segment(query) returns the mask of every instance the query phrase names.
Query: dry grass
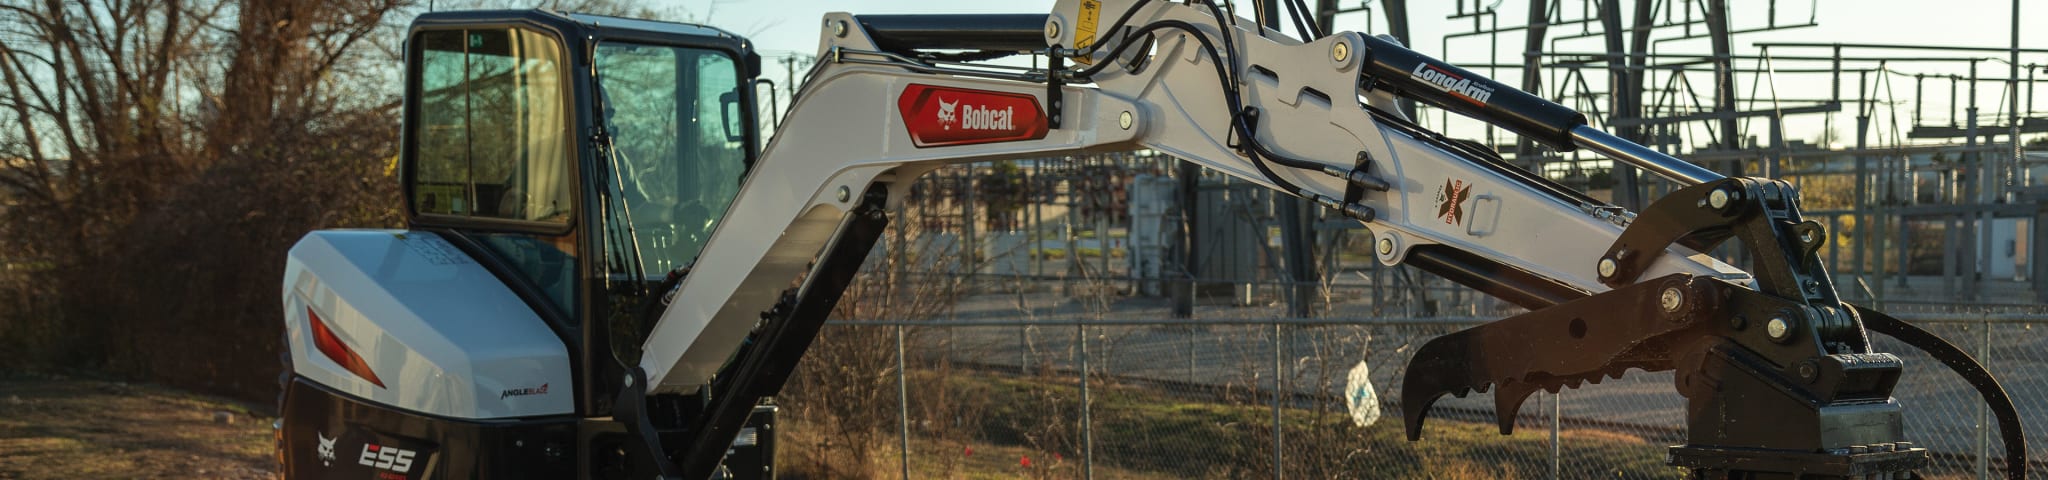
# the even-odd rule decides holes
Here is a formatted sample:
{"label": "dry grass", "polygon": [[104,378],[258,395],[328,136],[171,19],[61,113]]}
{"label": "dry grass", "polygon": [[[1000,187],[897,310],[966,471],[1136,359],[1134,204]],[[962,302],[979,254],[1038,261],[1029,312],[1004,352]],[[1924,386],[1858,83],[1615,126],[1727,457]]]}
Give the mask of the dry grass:
{"label": "dry grass", "polygon": [[[948,394],[981,398],[986,408],[963,414],[964,420],[938,429],[914,420],[911,430],[911,478],[1080,478],[1079,446],[1071,443],[1079,398],[1070,383],[988,372],[946,375],[914,370],[911,375],[921,387],[911,397]],[[1272,473],[1271,410],[1266,404],[1166,395],[1154,390],[1104,384],[1093,391],[1094,474],[1103,478],[1259,478]],[[1290,477],[1420,479],[1522,478],[1549,474],[1548,467],[1532,472],[1529,461],[1549,455],[1548,436],[1528,432],[1502,437],[1490,422],[1435,421],[1425,442],[1407,442],[1396,419],[1364,428],[1352,426],[1347,419],[1326,419],[1306,410],[1290,408],[1282,411],[1289,438],[1284,463]],[[852,437],[801,422],[802,411],[784,414],[780,465],[787,479],[901,477],[900,437],[892,421],[862,436],[865,458],[848,457],[852,449],[827,448],[828,443],[850,441]],[[1662,447],[1631,435],[1593,430],[1567,430],[1561,434],[1573,441],[1565,452],[1566,478],[1678,478],[1679,472],[1661,464]],[[870,411],[867,416],[893,420],[894,412]],[[1022,466],[1024,456],[1031,458],[1031,468]]]}
{"label": "dry grass", "polygon": [[[1080,459],[1018,445],[1006,445],[983,442],[971,442],[964,446],[952,441],[912,435],[911,478],[988,480],[1030,478],[1080,478],[1083,466]],[[880,443],[869,452],[877,458],[858,461],[831,454],[837,450],[821,448],[825,437],[815,428],[801,423],[785,422],[781,432],[778,463],[783,467],[782,478],[798,480],[834,478],[899,478],[903,475],[900,460],[900,436],[879,436]],[[1096,477],[1137,480],[1165,480],[1183,478],[1177,474],[1131,470],[1097,463],[1093,472]],[[846,470],[845,465],[862,465],[862,471]]]}
{"label": "dry grass", "polygon": [[[184,393],[154,386],[54,377],[0,377],[0,479],[87,478],[186,478],[273,479],[271,418],[252,413],[248,408],[226,400]],[[224,413],[232,422],[225,425],[215,419]]]}

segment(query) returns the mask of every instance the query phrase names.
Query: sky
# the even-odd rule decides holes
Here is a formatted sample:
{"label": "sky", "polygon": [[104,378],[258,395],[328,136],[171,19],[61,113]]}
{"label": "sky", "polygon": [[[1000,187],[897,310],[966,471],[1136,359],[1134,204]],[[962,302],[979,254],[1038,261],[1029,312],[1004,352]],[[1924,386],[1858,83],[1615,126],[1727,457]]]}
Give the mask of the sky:
{"label": "sky", "polygon": [[[1863,43],[2006,47],[2011,43],[2012,0],[1811,0],[1805,1],[1729,0],[1731,24],[1738,30],[1768,25],[1775,6],[1777,25],[1802,25],[1813,19],[1818,26],[1736,36],[1736,53],[1756,55],[1758,42]],[[893,13],[1026,13],[1051,11],[1051,0],[962,1],[856,0],[663,0],[665,5],[696,21],[708,23],[751,37],[772,67],[780,56],[815,53],[821,15],[833,11],[874,14]],[[1441,40],[1445,34],[1473,30],[1472,19],[1447,19],[1459,2],[1410,0],[1411,48],[1458,64],[1489,63],[1488,40],[1481,36],[1453,39],[1448,56]],[[1889,129],[1896,110],[1899,129],[1910,128],[1914,83],[1910,73],[1968,75],[1966,63],[1901,63],[1891,64],[1891,94],[1900,104],[1880,106],[1874,122],[1879,130]],[[1745,74],[1736,80],[1743,94],[1769,99],[1774,85],[1780,99],[1811,99],[1829,96],[1832,82],[1827,74],[1781,73],[1771,78]],[[1853,142],[1853,106],[1835,116],[1809,115],[1787,119],[1787,138],[1819,141],[1829,129],[1837,133],[1837,144]],[[2021,12],[2021,47],[2048,49],[2048,2],[2026,0]],[[1340,15],[1336,30],[1387,33],[1378,2],[1339,0],[1340,7],[1370,6],[1374,12]],[[1928,104],[1920,106],[1929,123],[1948,123],[1947,81],[1927,82]],[[1479,6],[1498,5],[1501,25],[1520,24],[1527,18],[1527,1],[1479,0]],[[2004,112],[2003,84],[1980,83],[1977,106],[1985,113]],[[2007,53],[1967,54],[1999,59],[1979,64],[1979,76],[2002,78],[2008,76]],[[1517,63],[1523,34],[1517,32],[1501,35],[1499,63]],[[1556,45],[1559,51],[1588,52],[1605,51],[1602,38],[1565,39]],[[1850,50],[1849,56],[1957,56],[1966,54],[1912,51]],[[1659,51],[1708,52],[1706,39],[1667,41]],[[1452,119],[1448,128],[1453,134],[1480,135],[1477,124]],[[1551,0],[1561,4],[1567,18],[1578,18],[1583,0]],[[1737,67],[1818,68],[1826,64],[1758,65],[1754,60],[1738,62]],[[1793,50],[1780,48],[1773,55],[1829,55],[1828,49]],[[2048,54],[2022,54],[2022,63],[2048,64]],[[1552,38],[1577,32],[1577,26],[1552,27]],[[1856,78],[1844,78],[1845,96],[1854,97]],[[1745,126],[1751,135],[1763,136],[1761,121]],[[1516,73],[1502,72],[1504,83],[1515,84]],[[2032,110],[2048,111],[2048,101],[2036,101]],[[1711,88],[1706,77],[1700,76],[1699,88]],[[2026,85],[2021,84],[2021,102],[2026,102]],[[1437,119],[1425,119],[1425,123],[1441,128]],[[1467,9],[1474,8],[1472,0],[1462,0]],[[1872,89],[1887,87],[1872,80]]]}

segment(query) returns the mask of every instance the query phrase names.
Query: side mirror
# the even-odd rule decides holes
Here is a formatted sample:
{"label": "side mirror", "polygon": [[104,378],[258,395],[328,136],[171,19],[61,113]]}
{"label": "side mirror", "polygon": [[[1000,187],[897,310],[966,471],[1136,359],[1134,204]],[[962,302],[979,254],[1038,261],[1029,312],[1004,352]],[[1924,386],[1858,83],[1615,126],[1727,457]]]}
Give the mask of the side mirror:
{"label": "side mirror", "polygon": [[[760,78],[753,81],[752,85],[757,99],[763,98],[764,85],[766,94],[765,98],[769,100],[766,112],[758,115],[764,132],[773,132],[779,128],[781,110],[779,104],[780,99],[776,84],[770,79]],[[757,113],[759,109],[757,104]]]}
{"label": "side mirror", "polygon": [[728,91],[719,96],[723,130],[728,142],[744,142],[748,126],[744,123],[746,116],[739,109],[740,100],[738,91]]}

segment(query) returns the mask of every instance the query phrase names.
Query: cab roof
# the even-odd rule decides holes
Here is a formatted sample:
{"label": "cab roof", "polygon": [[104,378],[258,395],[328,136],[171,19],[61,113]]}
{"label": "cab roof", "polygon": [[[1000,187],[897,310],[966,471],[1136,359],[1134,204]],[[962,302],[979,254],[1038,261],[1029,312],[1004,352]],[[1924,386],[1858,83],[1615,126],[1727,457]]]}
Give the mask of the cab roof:
{"label": "cab roof", "polygon": [[467,10],[430,12],[421,15],[412,22],[411,30],[458,27],[471,25],[488,26],[524,25],[555,33],[573,51],[583,51],[586,44],[595,41],[613,40],[655,43],[728,50],[743,59],[745,76],[750,78],[759,75],[759,58],[748,39],[725,30],[703,25],[567,12],[545,9],[525,10]]}
{"label": "cab roof", "polygon": [[568,13],[557,13],[594,28],[613,28],[635,30],[652,33],[703,36],[718,36],[744,40],[740,36],[727,31],[706,25],[650,20],[570,12]]}

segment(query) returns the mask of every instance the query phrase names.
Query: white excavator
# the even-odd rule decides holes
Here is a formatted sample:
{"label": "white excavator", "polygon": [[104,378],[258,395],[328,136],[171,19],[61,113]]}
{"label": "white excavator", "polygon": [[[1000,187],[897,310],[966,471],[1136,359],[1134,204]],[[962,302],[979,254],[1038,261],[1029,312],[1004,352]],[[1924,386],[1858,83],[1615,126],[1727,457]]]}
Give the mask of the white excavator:
{"label": "white excavator", "polygon": [[[1800,215],[1798,190],[1778,180],[1724,176],[1589,127],[1583,114],[1376,37],[1347,32],[1287,37],[1206,1],[1062,0],[1046,15],[825,15],[817,58],[771,142],[756,128],[760,59],[745,38],[711,27],[543,11],[436,12],[420,16],[408,30],[401,163],[406,230],[316,230],[291,249],[282,289],[287,347],[277,452],[287,478],[774,478],[774,398],[918,176],[947,164],[1150,149],[1313,202],[1364,224],[1380,262],[1418,267],[1527,308],[1529,312],[1436,338],[1415,351],[1398,394],[1408,436],[1417,440],[1437,398],[1491,390],[1504,434],[1526,396],[1620,376],[1625,370],[1675,371],[1675,392],[1687,398],[1686,443],[1668,448],[1667,462],[1702,479],[1914,479],[1930,455],[1903,436],[1904,406],[1890,396],[1904,366],[1897,356],[1873,350],[1867,331],[1895,336],[1968,378],[1997,417],[2012,478],[2024,476],[2026,449],[2011,399],[1976,361],[1939,338],[1885,314],[1840,301],[1817,253],[1828,235]],[[1505,162],[1476,143],[1450,139],[1400,114],[1397,101],[1420,102],[1492,124],[1560,152],[1584,148],[1674,181],[1679,187],[1635,213],[1610,205]],[[1755,261],[1741,269],[1702,254],[1732,239]],[[1027,69],[989,60],[1016,54],[1043,55],[1045,66]]]}

